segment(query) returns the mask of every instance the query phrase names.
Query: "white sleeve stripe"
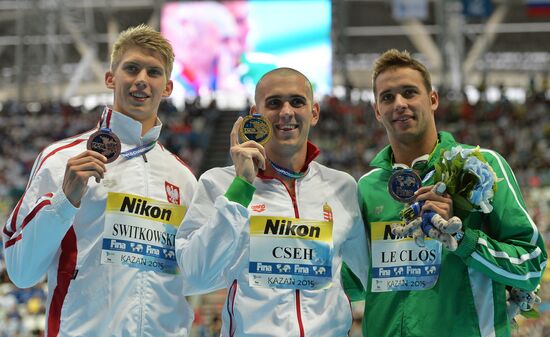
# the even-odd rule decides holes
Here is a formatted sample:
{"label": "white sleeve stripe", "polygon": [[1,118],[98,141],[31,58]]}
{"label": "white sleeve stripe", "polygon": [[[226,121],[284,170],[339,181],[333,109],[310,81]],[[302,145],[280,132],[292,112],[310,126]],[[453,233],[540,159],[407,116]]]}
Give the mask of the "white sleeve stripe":
{"label": "white sleeve stripe", "polygon": [[[510,180],[501,160],[499,156],[492,150],[482,149],[481,152],[486,152],[490,154],[497,160],[508,186],[515,199],[517,204],[523,212],[526,217],[531,225],[533,232],[532,239],[531,237],[530,244],[535,245],[538,239],[539,232],[535,224],[532,220],[525,208],[520,203],[516,192],[510,182]],[[512,178],[517,181],[515,177],[512,172]]]}
{"label": "white sleeve stripe", "polygon": [[488,244],[486,240],[482,238],[478,238],[478,244],[485,246],[491,255],[497,258],[504,258],[509,260],[513,264],[521,264],[524,262],[537,257],[542,253],[539,247],[536,247],[536,249],[530,253],[523,254],[519,258],[511,257],[504,251],[496,251],[490,248],[489,248]]}
{"label": "white sleeve stripe", "polygon": [[366,173],[364,175],[360,177],[358,181],[359,181],[364,178],[372,174],[373,173],[381,170],[381,168],[377,168],[373,169]]}
{"label": "white sleeve stripe", "polygon": [[523,274],[517,275],[503,269],[497,266],[492,264],[486,260],[479,254],[479,253],[475,252],[470,256],[474,259],[495,273],[507,278],[515,280],[528,280],[532,278],[538,278],[542,276],[542,271],[546,265],[546,260],[541,265],[541,271],[530,272]]}

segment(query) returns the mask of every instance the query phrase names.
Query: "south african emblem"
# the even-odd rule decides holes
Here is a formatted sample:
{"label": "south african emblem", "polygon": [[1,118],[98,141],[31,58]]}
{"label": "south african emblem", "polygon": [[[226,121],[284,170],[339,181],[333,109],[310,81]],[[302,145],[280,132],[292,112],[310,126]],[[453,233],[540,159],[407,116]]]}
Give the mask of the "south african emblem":
{"label": "south african emblem", "polygon": [[411,169],[401,169],[395,171],[390,177],[388,184],[388,190],[391,196],[397,201],[404,203],[409,203],[415,201],[415,196],[414,194],[421,186],[422,181],[418,174]]}
{"label": "south african emblem", "polygon": [[247,115],[243,120],[239,131],[239,135],[241,142],[244,142],[250,140],[254,141],[260,144],[265,145],[270,139],[272,134],[272,130],[270,122],[260,114]]}
{"label": "south african emblem", "polygon": [[92,150],[99,153],[103,155],[107,158],[107,164],[115,161],[120,154],[121,150],[121,143],[118,137],[112,132],[108,129],[102,128],[94,133],[90,136],[87,142],[87,149]]}

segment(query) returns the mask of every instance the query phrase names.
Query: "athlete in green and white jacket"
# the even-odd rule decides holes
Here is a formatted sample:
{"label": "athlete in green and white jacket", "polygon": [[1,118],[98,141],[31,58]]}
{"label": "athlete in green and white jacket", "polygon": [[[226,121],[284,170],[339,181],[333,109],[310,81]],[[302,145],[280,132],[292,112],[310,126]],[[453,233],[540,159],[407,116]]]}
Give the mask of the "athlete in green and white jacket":
{"label": "athlete in green and white jacket", "polygon": [[388,180],[396,167],[410,166],[416,169],[419,157],[428,161],[416,171],[426,180],[423,185],[434,185],[433,177],[425,178],[440,159],[441,151],[458,145],[450,134],[436,131],[434,115],[440,97],[432,89],[425,67],[410,57],[408,53],[394,50],[385,53],[375,66],[373,78],[376,99],[375,108],[377,119],[385,126],[390,142],[371,162],[373,169],[359,180],[360,203],[370,242],[371,270],[367,287],[364,293],[353,287],[353,275],[344,270],[344,284],[351,300],[365,300],[363,336],[450,336],[462,337],[485,336],[510,336],[510,326],[506,311],[506,285],[531,291],[536,288],[545,268],[547,256],[542,238],[527,211],[516,180],[511,169],[502,156],[492,150],[480,149],[483,155],[500,180],[492,203],[494,207],[492,213],[470,212],[446,206],[450,198],[438,200],[433,196],[425,196],[427,206],[446,217],[456,215],[462,219],[465,233],[456,251],[447,251],[437,240],[428,240],[425,247],[418,247],[411,238],[398,239],[390,233],[390,224],[401,221],[399,213],[403,206],[388,194]]}

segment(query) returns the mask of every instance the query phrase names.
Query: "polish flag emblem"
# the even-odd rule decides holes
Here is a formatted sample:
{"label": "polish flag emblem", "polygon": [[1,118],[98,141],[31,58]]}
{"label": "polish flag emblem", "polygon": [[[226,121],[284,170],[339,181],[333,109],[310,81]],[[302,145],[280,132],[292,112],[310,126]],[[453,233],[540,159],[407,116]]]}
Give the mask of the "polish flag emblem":
{"label": "polish flag emblem", "polygon": [[180,203],[180,192],[179,187],[172,184],[166,181],[165,182],[165,187],[167,199],[169,203],[171,203],[179,205]]}

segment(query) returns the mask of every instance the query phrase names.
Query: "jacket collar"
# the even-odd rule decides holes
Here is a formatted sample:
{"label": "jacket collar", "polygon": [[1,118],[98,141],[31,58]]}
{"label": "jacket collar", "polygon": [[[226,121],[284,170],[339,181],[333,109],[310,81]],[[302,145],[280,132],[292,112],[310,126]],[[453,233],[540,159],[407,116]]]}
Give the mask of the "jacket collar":
{"label": "jacket collar", "polygon": [[[306,160],[300,172],[305,172],[309,169],[309,165],[320,153],[320,149],[315,145],[309,141],[308,140],[307,145]],[[271,179],[275,177],[271,176],[270,176],[266,174],[264,170],[259,170],[257,177],[264,179]]]}
{"label": "jacket collar", "polygon": [[116,134],[121,141],[122,145],[127,145],[131,147],[146,144],[158,140],[162,127],[161,121],[157,118],[156,125],[149,130],[143,137],[141,136],[142,128],[141,122],[137,121],[132,118],[127,116],[108,107],[105,107],[99,123],[101,128],[105,127],[110,128],[112,132]]}
{"label": "jacket collar", "polygon": [[[431,153],[428,158],[428,162],[425,168],[422,170],[421,175],[425,174],[429,170],[433,169],[435,165],[439,160],[441,156],[441,150],[450,148],[457,144],[454,138],[450,133],[446,132],[438,132],[438,141],[434,149]],[[370,163],[370,166],[375,167],[381,168],[385,170],[392,170],[394,165],[393,158],[393,153],[390,145],[387,145],[376,155]]]}

